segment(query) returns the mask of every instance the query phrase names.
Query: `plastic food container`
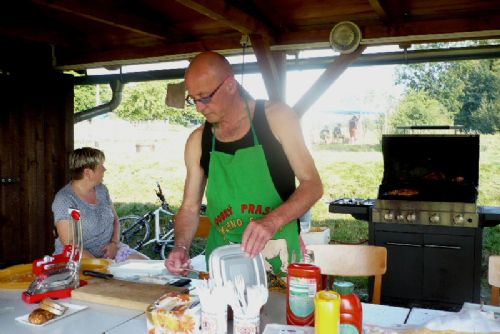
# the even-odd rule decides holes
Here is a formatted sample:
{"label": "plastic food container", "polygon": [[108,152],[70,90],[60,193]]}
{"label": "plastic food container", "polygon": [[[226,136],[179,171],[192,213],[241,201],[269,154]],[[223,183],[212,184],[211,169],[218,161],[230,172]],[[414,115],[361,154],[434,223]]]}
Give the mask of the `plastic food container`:
{"label": "plastic food container", "polygon": [[237,275],[242,275],[246,285],[256,285],[261,284],[267,287],[267,278],[262,253],[252,258],[248,257],[241,249],[241,244],[232,244],[217,248],[211,253],[209,261],[210,271],[210,277],[220,284],[222,284],[227,281],[234,281],[234,277]]}
{"label": "plastic food container", "polygon": [[329,244],[330,240],[330,229],[326,227],[311,227],[308,232],[304,232],[300,234],[303,240],[306,245],[321,244]]}
{"label": "plastic food container", "polygon": [[198,297],[186,294],[182,294],[175,292],[171,292],[164,295],[148,307],[146,311],[147,329],[147,334],[188,334],[197,333],[200,325],[200,305]]}

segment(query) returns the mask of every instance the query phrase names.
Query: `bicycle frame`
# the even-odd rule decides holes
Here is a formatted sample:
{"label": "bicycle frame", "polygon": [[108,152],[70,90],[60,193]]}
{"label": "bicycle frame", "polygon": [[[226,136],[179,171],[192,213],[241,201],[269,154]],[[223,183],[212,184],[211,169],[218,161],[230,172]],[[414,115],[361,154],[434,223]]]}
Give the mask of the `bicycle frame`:
{"label": "bicycle frame", "polygon": [[165,234],[161,234],[160,221],[160,212],[167,215],[171,218],[174,214],[173,212],[168,209],[164,209],[164,204],[161,206],[152,212],[148,213],[154,215],[154,237],[149,240],[142,245],[142,247],[146,246],[152,243],[156,243],[160,244],[170,242],[168,241],[173,241],[174,229],[167,230]]}
{"label": "bicycle frame", "polygon": [[[131,216],[123,217],[124,221],[128,221],[131,219],[131,225],[122,231],[121,235],[124,240],[129,240],[128,238],[140,237],[139,241],[135,240],[132,244],[133,248],[138,250],[149,245],[153,245],[153,252],[160,253],[161,257],[165,259],[166,252],[171,250],[174,246],[174,239],[175,235],[173,223],[173,217],[175,216],[175,212],[170,209],[169,205],[166,201],[160,186],[158,182],[157,184],[158,190],[155,190],[156,196],[160,199],[161,205],[155,209],[143,215],[142,217],[133,215]],[[166,227],[163,231],[160,225],[160,215],[162,214],[167,215]],[[195,247],[193,252],[194,256],[204,253],[204,245],[201,247]],[[153,237],[150,238],[150,223],[153,216],[154,216],[154,227]],[[200,210],[200,214],[204,214],[207,205],[201,205]],[[144,225],[146,233],[139,232],[143,230]],[[120,217],[120,222],[123,220]]]}

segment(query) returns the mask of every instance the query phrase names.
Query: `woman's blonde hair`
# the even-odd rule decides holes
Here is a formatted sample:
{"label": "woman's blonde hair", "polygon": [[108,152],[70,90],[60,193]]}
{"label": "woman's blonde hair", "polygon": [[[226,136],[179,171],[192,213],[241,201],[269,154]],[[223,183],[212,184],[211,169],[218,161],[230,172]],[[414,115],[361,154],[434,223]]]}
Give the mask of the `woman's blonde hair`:
{"label": "woman's blonde hair", "polygon": [[73,151],[69,157],[69,167],[71,175],[72,180],[79,180],[83,178],[83,173],[85,168],[95,169],[97,165],[104,163],[105,159],[105,155],[101,150],[89,147],[83,147]]}

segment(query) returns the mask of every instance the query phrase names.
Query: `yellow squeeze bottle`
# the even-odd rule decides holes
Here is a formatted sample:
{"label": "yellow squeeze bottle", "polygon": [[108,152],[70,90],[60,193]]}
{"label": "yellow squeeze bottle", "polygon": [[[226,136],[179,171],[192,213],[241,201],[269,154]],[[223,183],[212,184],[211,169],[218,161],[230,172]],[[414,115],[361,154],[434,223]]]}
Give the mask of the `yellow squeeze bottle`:
{"label": "yellow squeeze bottle", "polygon": [[314,300],[315,308],[315,334],[338,334],[340,325],[340,306],[341,296],[337,292],[328,290],[323,290],[316,293]]}

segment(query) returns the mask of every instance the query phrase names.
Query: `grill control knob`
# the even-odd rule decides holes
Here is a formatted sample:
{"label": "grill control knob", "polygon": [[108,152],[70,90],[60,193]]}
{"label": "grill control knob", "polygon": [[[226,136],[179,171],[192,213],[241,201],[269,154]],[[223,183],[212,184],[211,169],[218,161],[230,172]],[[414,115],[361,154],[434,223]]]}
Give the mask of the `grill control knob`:
{"label": "grill control knob", "polygon": [[412,213],[408,214],[406,218],[408,222],[412,223],[416,221],[416,215],[415,213]]}
{"label": "grill control knob", "polygon": [[438,224],[440,220],[440,218],[438,214],[434,213],[435,214],[432,214],[429,218],[430,223],[433,224]]}
{"label": "grill control knob", "polygon": [[394,217],[394,216],[392,212],[389,212],[384,215],[384,219],[387,221],[392,221]]}
{"label": "grill control knob", "polygon": [[465,221],[465,217],[464,219],[463,215],[459,214],[454,216],[454,224],[457,225],[463,225]]}
{"label": "grill control knob", "polygon": [[397,218],[398,222],[403,223],[405,222],[405,216],[403,214],[399,214],[395,217]]}

